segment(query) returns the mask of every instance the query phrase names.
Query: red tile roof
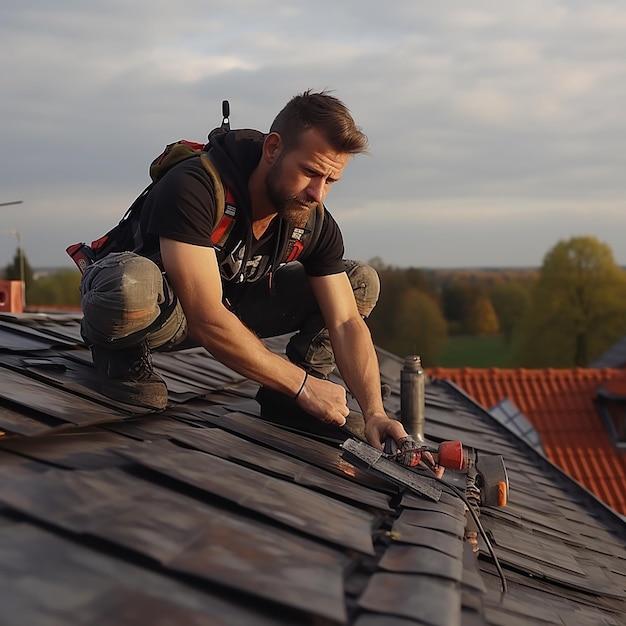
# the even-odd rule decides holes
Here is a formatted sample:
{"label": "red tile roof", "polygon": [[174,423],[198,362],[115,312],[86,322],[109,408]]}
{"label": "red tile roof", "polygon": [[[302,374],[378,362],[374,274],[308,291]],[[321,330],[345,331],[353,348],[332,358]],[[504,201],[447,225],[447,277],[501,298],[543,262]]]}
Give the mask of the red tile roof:
{"label": "red tile roof", "polygon": [[594,404],[597,388],[610,381],[609,386],[624,389],[624,369],[516,369],[434,368],[427,371],[431,377],[451,380],[488,410],[507,397],[525,415],[539,433],[548,458],[599,498],[621,514],[626,514],[626,452],[620,452],[614,447]]}

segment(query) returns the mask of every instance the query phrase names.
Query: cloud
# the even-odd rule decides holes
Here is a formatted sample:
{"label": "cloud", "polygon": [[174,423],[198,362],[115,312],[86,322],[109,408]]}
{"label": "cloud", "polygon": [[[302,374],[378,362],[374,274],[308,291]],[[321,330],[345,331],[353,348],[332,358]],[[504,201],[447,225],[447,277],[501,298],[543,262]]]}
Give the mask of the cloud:
{"label": "cloud", "polygon": [[[346,102],[370,139],[373,156],[356,158],[328,200],[361,257],[379,256],[388,262],[418,265],[425,249],[427,262],[458,266],[489,263],[537,265],[547,249],[572,228],[589,235],[608,237],[618,262],[626,264],[626,244],[616,235],[623,227],[625,119],[620,104],[626,100],[626,6],[616,2],[535,0],[519,3],[485,0],[437,3],[396,2],[393,7],[369,0],[278,6],[265,0],[235,0],[221,5],[198,0],[89,3],[73,0],[19,2],[10,0],[0,6],[0,33],[6,53],[0,58],[3,97],[0,101],[0,203],[22,199],[23,205],[1,208],[3,228],[23,230],[27,253],[35,265],[65,264],[64,246],[78,238],[90,239],[112,226],[147,181],[147,165],[166,143],[181,138],[200,140],[220,121],[220,101],[230,99],[232,125],[265,129],[288,97],[306,88],[330,88]],[[0,235],[0,268],[12,258],[14,238]],[[381,236],[381,214],[391,227]],[[522,231],[533,245],[518,243]]]}

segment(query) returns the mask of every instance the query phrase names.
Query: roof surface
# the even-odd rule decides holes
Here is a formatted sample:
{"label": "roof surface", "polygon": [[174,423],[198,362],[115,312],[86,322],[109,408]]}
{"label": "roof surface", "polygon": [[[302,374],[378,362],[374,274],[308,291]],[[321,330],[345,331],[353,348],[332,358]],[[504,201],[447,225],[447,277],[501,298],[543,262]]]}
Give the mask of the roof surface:
{"label": "roof surface", "polygon": [[537,430],[548,458],[610,506],[622,514],[626,514],[626,452],[616,448],[609,436],[596,406],[597,389],[605,384],[610,389],[622,387],[624,371],[617,369],[514,369],[435,368],[428,371],[432,377],[450,379],[488,410],[507,397],[523,413]]}
{"label": "roof surface", "polygon": [[[170,406],[160,414],[142,414],[99,395],[89,353],[80,340],[77,317],[56,315],[0,316],[0,427],[7,435],[0,440],[0,554],[1,624],[55,625],[292,624],[379,626],[429,625],[622,624],[626,608],[626,523],[450,383],[431,383],[426,388],[426,436],[432,444],[456,438],[485,455],[503,455],[509,475],[510,495],[506,509],[480,508],[480,519],[490,541],[480,538],[478,556],[464,538],[467,522],[463,503],[451,487],[384,459],[370,470],[344,455],[341,446],[348,434],[337,429],[315,434],[262,420],[254,396],[258,387],[224,367],[201,350],[155,355],[155,365],[168,381]],[[400,359],[380,351],[381,374],[393,391],[386,403],[390,413],[398,412]],[[505,594],[488,546],[492,544],[508,585]],[[464,484],[464,474],[446,472],[448,483]],[[283,347],[284,337],[267,344],[277,351]],[[391,480],[383,460],[397,470]]]}
{"label": "roof surface", "polygon": [[625,335],[609,348],[593,362],[591,363],[590,367],[595,368],[603,368],[607,367],[614,368],[622,368],[626,367],[626,335]]}

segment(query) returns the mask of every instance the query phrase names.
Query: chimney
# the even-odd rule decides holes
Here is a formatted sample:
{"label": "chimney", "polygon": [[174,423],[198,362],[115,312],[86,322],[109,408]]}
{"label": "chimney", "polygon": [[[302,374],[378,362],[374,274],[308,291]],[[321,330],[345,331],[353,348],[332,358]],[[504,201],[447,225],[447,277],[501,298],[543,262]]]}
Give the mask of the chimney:
{"label": "chimney", "polygon": [[0,313],[22,313],[24,309],[23,294],[23,286],[22,281],[14,280],[0,280]]}
{"label": "chimney", "polygon": [[401,373],[401,403],[400,420],[408,433],[418,443],[424,443],[424,407],[425,401],[424,380],[425,376],[421,363],[421,358],[416,355],[406,356]]}

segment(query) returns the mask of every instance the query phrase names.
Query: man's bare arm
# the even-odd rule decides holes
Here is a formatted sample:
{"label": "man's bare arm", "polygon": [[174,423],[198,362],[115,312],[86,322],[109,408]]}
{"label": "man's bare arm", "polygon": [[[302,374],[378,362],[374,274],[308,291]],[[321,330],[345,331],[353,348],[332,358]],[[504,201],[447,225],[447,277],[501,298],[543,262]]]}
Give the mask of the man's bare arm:
{"label": "man's bare arm", "polygon": [[[169,280],[180,302],[188,322],[188,332],[191,339],[204,347],[218,360],[239,373],[267,387],[293,397],[302,385],[304,374],[302,369],[268,350],[260,340],[233,314],[225,308],[222,302],[223,293],[215,251],[211,248],[188,244],[165,238],[160,239],[162,261]],[[348,412],[344,389],[338,385],[309,377],[305,388],[298,398],[298,402],[302,408],[322,421],[342,425]]]}
{"label": "man's bare arm", "polygon": [[401,423],[388,417],[383,406],[380,383],[379,365],[369,329],[358,312],[352,289],[346,273],[341,274],[322,277],[312,277],[310,281],[328,328],[336,362],[343,379],[357,401],[363,413],[365,424],[365,434],[370,444],[380,449],[386,438],[391,437],[397,441],[408,436]]}

